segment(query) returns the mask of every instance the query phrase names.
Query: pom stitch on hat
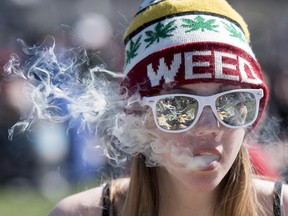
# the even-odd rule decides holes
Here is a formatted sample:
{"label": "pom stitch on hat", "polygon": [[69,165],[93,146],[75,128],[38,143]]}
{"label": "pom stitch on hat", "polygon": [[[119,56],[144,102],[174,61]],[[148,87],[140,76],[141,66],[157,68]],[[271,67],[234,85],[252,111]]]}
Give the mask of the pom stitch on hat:
{"label": "pom stitch on hat", "polygon": [[125,50],[125,64],[124,71],[125,77],[122,83],[128,90],[130,94],[138,92],[142,95],[151,95],[156,93],[163,88],[177,86],[194,83],[207,82],[225,83],[240,86],[244,88],[262,88],[264,91],[264,98],[262,98],[260,105],[259,119],[263,112],[266,106],[268,97],[268,90],[263,78],[262,71],[250,46],[250,35],[246,24],[242,17],[224,0],[146,0],[141,5],[136,15],[131,22],[124,36]]}

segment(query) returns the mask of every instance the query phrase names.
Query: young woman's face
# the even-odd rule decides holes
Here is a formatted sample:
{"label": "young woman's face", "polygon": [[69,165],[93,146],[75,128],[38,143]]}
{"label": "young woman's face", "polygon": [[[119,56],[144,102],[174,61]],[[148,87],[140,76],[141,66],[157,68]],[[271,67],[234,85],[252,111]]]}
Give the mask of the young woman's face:
{"label": "young woman's face", "polygon": [[[165,151],[162,151],[159,155],[159,162],[161,166],[165,168],[165,172],[170,176],[172,180],[183,184],[187,187],[194,187],[200,190],[212,190],[218,185],[231,167],[236,157],[243,142],[245,132],[245,128],[232,129],[224,126],[217,120],[210,107],[206,106],[196,124],[190,130],[180,133],[171,133],[162,131],[155,127],[163,145],[165,146]],[[206,84],[191,84],[167,91],[163,92],[163,94],[175,94],[182,93],[203,96],[207,96],[237,88],[236,86],[226,85],[215,83],[208,83]]]}

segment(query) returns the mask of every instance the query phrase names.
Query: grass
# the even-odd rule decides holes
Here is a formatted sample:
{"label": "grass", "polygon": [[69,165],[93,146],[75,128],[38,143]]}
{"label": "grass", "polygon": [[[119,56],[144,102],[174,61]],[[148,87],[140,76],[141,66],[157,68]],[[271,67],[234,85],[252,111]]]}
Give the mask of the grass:
{"label": "grass", "polygon": [[28,190],[11,188],[2,188],[0,191],[0,215],[3,216],[40,216],[47,216],[49,212],[53,207],[60,199],[56,198],[52,201],[44,197],[41,193],[37,191],[32,189]]}
{"label": "grass", "polygon": [[[35,188],[31,187],[6,187],[0,188],[0,216],[47,216],[53,207],[63,198],[72,194],[95,187],[96,186],[100,185],[101,181],[91,180],[91,182],[87,182],[83,185],[74,185],[64,192],[56,194],[54,192],[54,196],[50,196],[49,198],[45,197],[40,191]],[[59,192],[60,187],[55,191],[56,185],[55,188],[51,188],[47,189],[55,192]]]}

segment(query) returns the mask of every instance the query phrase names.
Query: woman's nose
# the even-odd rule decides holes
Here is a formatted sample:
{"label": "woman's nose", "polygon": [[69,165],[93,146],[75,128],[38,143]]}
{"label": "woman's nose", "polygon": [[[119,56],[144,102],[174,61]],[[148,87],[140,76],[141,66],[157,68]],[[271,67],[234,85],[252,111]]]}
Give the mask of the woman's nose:
{"label": "woman's nose", "polygon": [[195,135],[202,136],[200,135],[213,134],[217,135],[219,133],[220,129],[220,123],[215,116],[211,108],[212,107],[205,106],[207,107],[204,107],[202,112],[197,122],[193,128]]}

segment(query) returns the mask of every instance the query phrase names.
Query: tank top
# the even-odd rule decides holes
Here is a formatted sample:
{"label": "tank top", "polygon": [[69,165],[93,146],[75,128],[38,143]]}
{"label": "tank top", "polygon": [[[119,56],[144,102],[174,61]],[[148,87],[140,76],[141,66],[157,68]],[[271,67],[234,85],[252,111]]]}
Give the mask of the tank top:
{"label": "tank top", "polygon": [[[274,216],[283,216],[283,200],[282,181],[279,180],[275,182],[273,196],[273,210]],[[102,216],[110,216],[111,207],[110,194],[110,184],[108,183],[106,183],[103,189],[103,207]]]}

